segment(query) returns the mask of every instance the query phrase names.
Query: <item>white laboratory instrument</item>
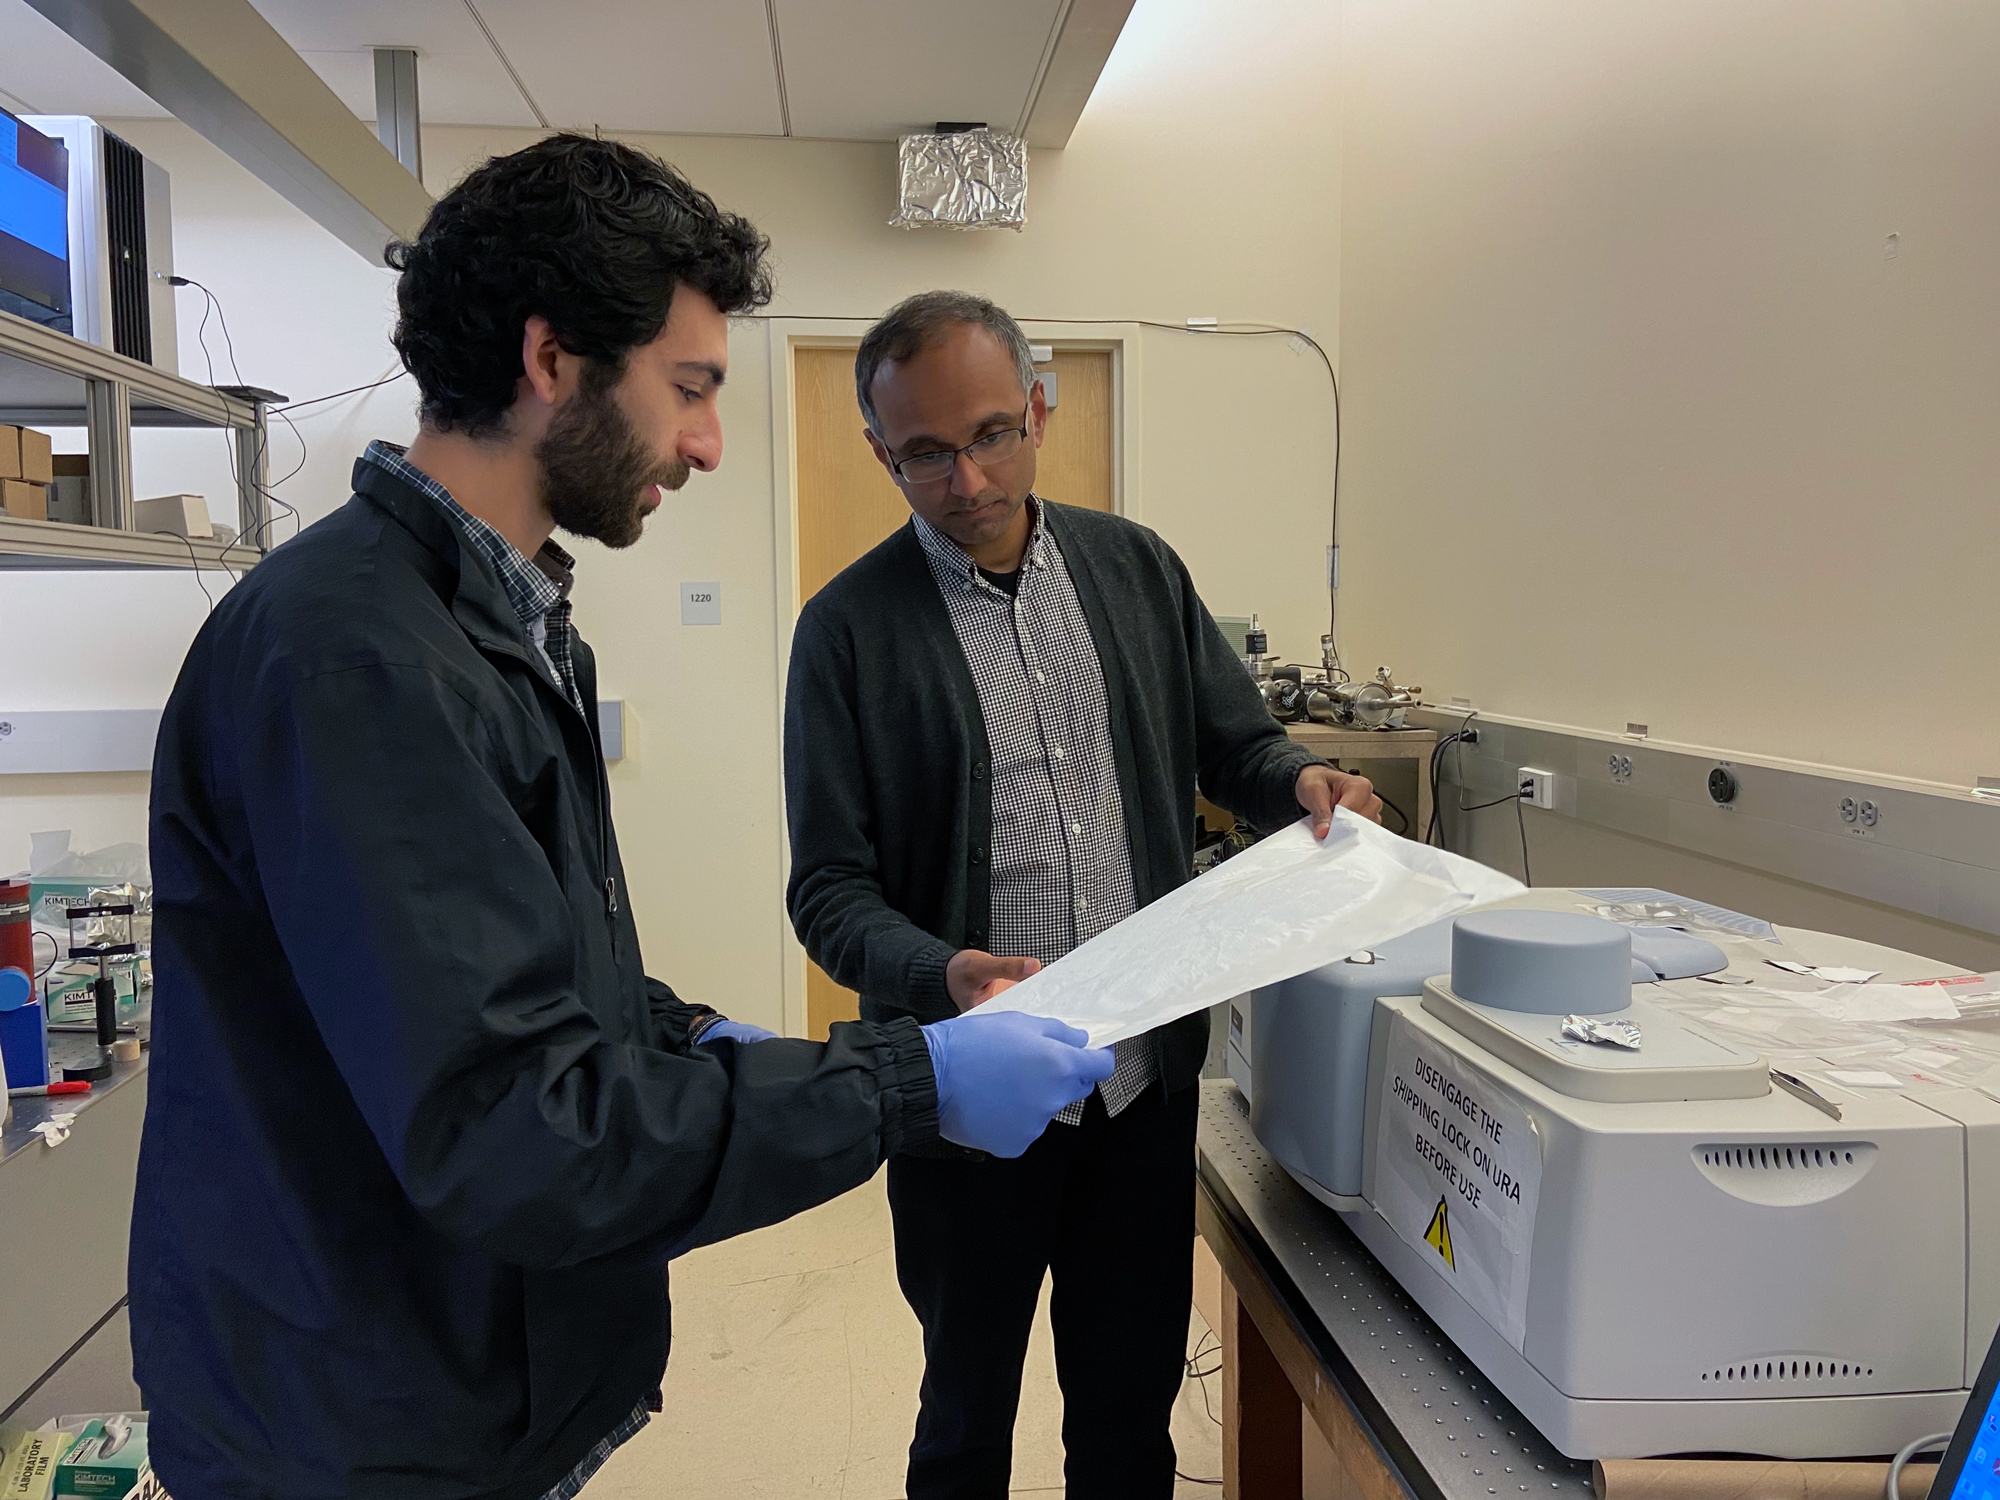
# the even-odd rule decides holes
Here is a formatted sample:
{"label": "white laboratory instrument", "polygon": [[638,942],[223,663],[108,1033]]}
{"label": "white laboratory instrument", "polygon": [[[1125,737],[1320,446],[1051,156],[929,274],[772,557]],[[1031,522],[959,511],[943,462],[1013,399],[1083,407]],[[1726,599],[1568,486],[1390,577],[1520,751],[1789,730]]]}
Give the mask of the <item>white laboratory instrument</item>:
{"label": "white laboratory instrument", "polygon": [[[1659,892],[1537,890],[1259,992],[1231,1007],[1248,1036],[1250,1117],[1261,1142],[1311,1194],[1330,1206],[1488,1378],[1564,1453],[1582,1459],[1730,1451],[1796,1458],[1880,1454],[1954,1424],[2000,1317],[2000,1021],[2000,980],[1830,934],[1780,929]],[[1636,1024],[1639,1048],[1585,1039],[1588,1018]]]}

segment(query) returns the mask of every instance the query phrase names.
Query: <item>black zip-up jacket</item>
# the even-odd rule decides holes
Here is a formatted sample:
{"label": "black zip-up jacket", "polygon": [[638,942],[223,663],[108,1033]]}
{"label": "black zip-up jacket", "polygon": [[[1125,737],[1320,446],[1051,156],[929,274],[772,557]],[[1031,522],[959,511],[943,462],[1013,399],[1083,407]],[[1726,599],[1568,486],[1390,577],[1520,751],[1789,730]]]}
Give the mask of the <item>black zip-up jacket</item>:
{"label": "black zip-up jacket", "polygon": [[[831,581],[804,607],[794,635],[787,685],[785,776],[792,855],[788,908],[805,950],[835,981],[859,992],[863,1018],[936,1020],[957,1014],[945,988],[945,966],[958,949],[986,947],[991,911],[988,853],[992,813],[988,741],[975,683],[914,526],[906,524]],[[1191,878],[1197,789],[1259,828],[1282,826],[1301,816],[1295,789],[1299,772],[1320,759],[1288,738],[1213,621],[1177,554],[1151,530],[1116,516],[1041,501],[1074,582],[1103,670],[1137,901],[1143,907]],[[1207,1049],[1207,1016],[1201,1012],[1154,1032],[1165,1087],[1175,1092],[1196,1081]]]}
{"label": "black zip-up jacket", "polygon": [[887,1154],[936,1136],[936,1093],[926,1045],[912,1020],[840,1026],[826,1045],[790,1040],[689,1047],[688,1025],[705,1012],[644,975],[612,827],[595,722],[595,661],[577,642],[578,712],[530,645],[494,574],[429,498],[365,462],[348,505],[275,552],[220,602],[192,648],[162,720],[154,774],[150,843],[156,882],[154,1044],[129,1269],[136,1375],[150,1402],[152,1461],[176,1500],[528,1500],[544,1493],[659,1386],[668,1348],[668,1254],[779,1220],[867,1180]]}

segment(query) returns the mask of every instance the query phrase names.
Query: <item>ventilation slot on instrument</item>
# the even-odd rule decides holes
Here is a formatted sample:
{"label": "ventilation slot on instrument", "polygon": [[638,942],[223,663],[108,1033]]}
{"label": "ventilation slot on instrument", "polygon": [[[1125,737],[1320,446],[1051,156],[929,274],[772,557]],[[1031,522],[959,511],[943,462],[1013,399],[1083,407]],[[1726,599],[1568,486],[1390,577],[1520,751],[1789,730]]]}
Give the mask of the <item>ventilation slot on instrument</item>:
{"label": "ventilation slot on instrument", "polygon": [[1740,1199],[1775,1206],[1794,1206],[1823,1201],[1838,1195],[1860,1181],[1871,1168],[1878,1150],[1873,1143],[1857,1141],[1714,1143],[1692,1147],[1693,1162],[1708,1180]]}
{"label": "ventilation slot on instrument", "polygon": [[145,363],[153,358],[150,313],[151,289],[148,272],[143,158],[136,149],[108,132],[103,136],[106,225],[111,291],[109,326],[115,352]]}
{"label": "ventilation slot on instrument", "polygon": [[1724,1385],[1789,1384],[1822,1386],[1868,1380],[1874,1376],[1873,1368],[1858,1361],[1830,1359],[1822,1355],[1810,1356],[1788,1355],[1726,1366],[1702,1372],[1700,1378],[1703,1383]]}

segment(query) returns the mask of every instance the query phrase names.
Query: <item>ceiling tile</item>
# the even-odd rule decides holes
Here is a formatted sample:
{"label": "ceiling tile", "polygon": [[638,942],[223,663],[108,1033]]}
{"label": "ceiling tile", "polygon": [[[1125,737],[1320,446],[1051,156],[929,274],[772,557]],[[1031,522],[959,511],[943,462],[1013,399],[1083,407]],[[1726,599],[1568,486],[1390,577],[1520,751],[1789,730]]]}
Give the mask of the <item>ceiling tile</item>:
{"label": "ceiling tile", "polygon": [[776,0],[793,135],[882,140],[944,120],[981,121],[1008,132],[1017,127],[1060,8],[1060,0],[1014,0],[999,6],[988,0],[870,0],[865,4],[832,5],[820,0]]}
{"label": "ceiling tile", "polygon": [[592,0],[552,6],[544,0],[476,0],[478,9],[549,120],[560,127],[630,131],[779,135],[783,129],[764,0]]}
{"label": "ceiling tile", "polygon": [[346,0],[335,6],[320,0],[252,0],[259,11],[359,118],[374,120],[373,46],[415,47],[419,54],[418,73],[421,114],[427,123],[534,127],[536,118],[461,0]]}
{"label": "ceiling tile", "polygon": [[341,0],[335,5],[322,0],[252,0],[252,4],[291,46],[302,52],[364,51],[373,46],[409,46],[442,54],[491,51],[461,0]]}
{"label": "ceiling tile", "polygon": [[111,118],[162,118],[169,113],[117,72],[21,0],[0,0],[0,92],[0,106],[17,113],[82,114]]}
{"label": "ceiling tile", "polygon": [[[779,135],[784,129],[764,0],[489,0],[471,0],[544,113],[557,126],[629,131]],[[1062,0],[776,0],[792,135],[885,140],[943,119],[984,120],[1001,129],[1015,129],[1032,87]],[[373,46],[416,47],[423,117],[433,123],[533,127],[535,116],[463,0],[252,0],[259,10],[361,119],[373,119]],[[35,111],[162,117],[166,112],[21,0],[0,0],[0,90]]]}
{"label": "ceiling tile", "polygon": [[[520,93],[490,50],[485,56],[439,56],[419,48],[418,94],[423,124],[536,127],[537,121]],[[376,116],[373,56],[369,51],[304,51],[300,56],[361,120],[373,122]]]}

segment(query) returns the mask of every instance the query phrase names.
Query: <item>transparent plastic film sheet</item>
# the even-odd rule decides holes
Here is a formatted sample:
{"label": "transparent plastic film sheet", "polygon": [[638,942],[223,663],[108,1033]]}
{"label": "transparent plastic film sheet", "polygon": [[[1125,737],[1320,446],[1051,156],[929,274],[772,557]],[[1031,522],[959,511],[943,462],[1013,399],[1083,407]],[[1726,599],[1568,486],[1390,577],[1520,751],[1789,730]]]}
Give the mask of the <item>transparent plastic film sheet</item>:
{"label": "transparent plastic film sheet", "polygon": [[[1721,987],[1688,980],[1656,987],[1659,1002],[1726,1040],[1755,1048],[1788,1071],[1850,1087],[1894,1088],[1917,1093],[1939,1088],[1972,1087],[2000,1095],[2000,973],[1885,984],[1823,984],[1764,969],[1750,983]],[[1899,990],[1904,1004],[1893,1004]]]}
{"label": "transparent plastic film sheet", "polygon": [[1324,842],[1316,840],[1304,819],[1234,857],[1114,926],[1033,977],[987,1002],[983,1009],[1012,1010],[1053,1017],[1088,1032],[1093,1045],[1107,1046],[1241,994],[1314,970],[1471,908],[1522,893],[1519,882],[1469,860],[1392,834],[1343,809]]}

